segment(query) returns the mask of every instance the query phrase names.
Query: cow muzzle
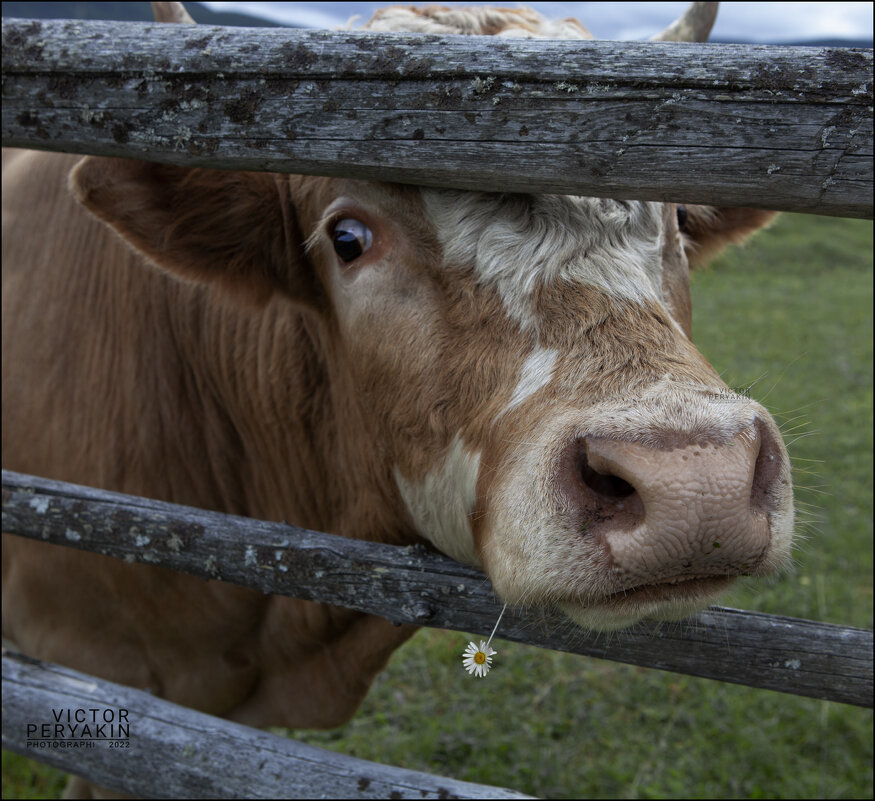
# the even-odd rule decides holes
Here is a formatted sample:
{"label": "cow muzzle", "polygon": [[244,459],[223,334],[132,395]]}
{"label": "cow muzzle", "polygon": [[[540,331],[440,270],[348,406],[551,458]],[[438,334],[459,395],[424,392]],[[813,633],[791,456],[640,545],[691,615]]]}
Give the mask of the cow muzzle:
{"label": "cow muzzle", "polygon": [[558,478],[570,500],[580,536],[594,538],[605,551],[614,573],[627,589],[645,583],[675,583],[694,579],[756,573],[771,545],[768,513],[780,462],[773,436],[759,423],[752,432],[742,433],[726,444],[689,443],[667,448],[653,448],[631,442],[591,437],[575,442],[563,458]]}
{"label": "cow muzzle", "polygon": [[[486,566],[499,592],[509,600],[528,596],[543,602],[553,600],[576,622],[595,629],[621,628],[645,617],[672,619],[687,616],[704,606],[741,575],[769,576],[786,563],[792,538],[793,516],[789,461],[776,427],[764,410],[733,436],[672,433],[647,443],[587,432],[568,437],[554,452],[541,484],[528,491],[528,503],[540,508],[530,515],[523,500],[511,501],[528,531],[521,544],[496,534],[482,549]],[[499,494],[508,499],[521,489],[521,480],[513,481]],[[526,577],[536,577],[536,586],[525,587]]]}

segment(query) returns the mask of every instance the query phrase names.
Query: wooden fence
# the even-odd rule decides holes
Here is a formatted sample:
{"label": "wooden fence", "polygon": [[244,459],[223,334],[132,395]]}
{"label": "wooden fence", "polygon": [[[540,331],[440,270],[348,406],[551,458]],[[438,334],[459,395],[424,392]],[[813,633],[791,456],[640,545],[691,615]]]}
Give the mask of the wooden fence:
{"label": "wooden fence", "polygon": [[[3,471],[3,530],[47,542],[79,548],[130,561],[160,565],[208,579],[227,581],[264,592],[335,604],[384,617],[390,621],[489,635],[501,609],[489,580],[482,572],[421,548],[403,548],[304,530],[284,523],[263,522]],[[872,632],[817,622],[713,607],[683,623],[643,625],[607,636],[568,626],[564,616],[508,609],[501,622],[501,639],[774,690],[864,706],[872,706]]]}
{"label": "wooden fence", "polygon": [[492,191],[549,192],[725,205],[757,205],[770,209],[871,218],[873,199],[872,50],[665,43],[625,43],[460,37],[100,22],[3,20],[3,144],[212,167],[322,174]]}
{"label": "wooden fence", "polygon": [[[529,798],[522,794],[501,788],[459,781],[342,755],[178,706],[138,690],[3,651],[3,747],[85,777],[97,783],[138,796],[158,798],[396,798],[433,799],[460,798],[491,799]],[[103,721],[105,712],[116,718],[122,709],[130,723],[129,731],[114,731],[94,748],[38,748],[53,742],[28,735],[28,726],[54,725],[49,710],[72,708],[97,711],[97,721]],[[123,751],[128,742],[135,752]],[[105,747],[112,741],[116,748]]]}
{"label": "wooden fence", "polygon": [[[480,39],[430,36],[65,21],[3,20],[3,144],[213,167],[336,175],[492,191],[538,191],[747,206],[872,218],[872,50]],[[488,634],[500,609],[484,574],[422,549],[385,546],[3,472],[3,531],[240,584],[260,590],[341,605],[402,622]],[[4,651],[3,746],[129,793],[160,796],[523,797],[513,793],[343,757],[187,710],[140,692]],[[607,637],[573,629],[548,614],[509,610],[502,622],[501,638],[603,658],[863,706],[872,706],[872,631],[713,607],[687,622],[644,626]],[[35,710],[59,707],[73,698],[95,708],[136,709],[145,748],[130,775],[102,749],[35,751],[27,746],[26,725]]]}

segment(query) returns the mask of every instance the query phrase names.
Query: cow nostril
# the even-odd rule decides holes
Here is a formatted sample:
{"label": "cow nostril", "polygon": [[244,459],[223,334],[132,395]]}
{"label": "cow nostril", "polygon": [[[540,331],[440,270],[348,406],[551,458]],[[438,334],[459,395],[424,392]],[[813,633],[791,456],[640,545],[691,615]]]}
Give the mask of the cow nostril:
{"label": "cow nostril", "polygon": [[771,498],[775,490],[774,486],[780,474],[782,467],[782,461],[780,447],[770,431],[761,420],[757,418],[756,427],[759,438],[759,448],[756,459],[751,489],[751,508],[756,511],[771,511]]}
{"label": "cow nostril", "polygon": [[614,475],[601,473],[592,468],[588,461],[585,453],[580,456],[579,473],[585,485],[599,496],[610,499],[621,499],[633,494],[636,490],[633,486],[623,479]]}

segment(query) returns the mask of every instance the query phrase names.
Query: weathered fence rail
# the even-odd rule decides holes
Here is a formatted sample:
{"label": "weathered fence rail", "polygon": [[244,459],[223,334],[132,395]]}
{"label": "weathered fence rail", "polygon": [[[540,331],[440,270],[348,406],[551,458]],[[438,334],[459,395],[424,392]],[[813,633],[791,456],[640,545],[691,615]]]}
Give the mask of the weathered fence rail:
{"label": "weathered fence rail", "polygon": [[[60,769],[73,772],[96,783],[141,797],[164,798],[309,798],[515,799],[531,797],[502,788],[470,783],[363,760],[308,745],[182,707],[140,691],[17,654],[3,652],[3,748],[41,760]],[[76,729],[78,748],[51,748],[53,740],[41,737],[43,724],[54,730],[53,710],[86,710],[85,720],[90,721],[92,709],[97,722],[85,734],[82,724]]]}
{"label": "weathered fence rail", "polygon": [[873,217],[872,50],[665,43],[627,43],[264,29],[106,22],[3,20],[3,144],[212,167],[333,175],[492,191],[538,191],[743,206],[844,216]]}
{"label": "weathered fence rail", "polygon": [[[205,578],[228,581],[264,592],[335,604],[382,616],[396,623],[411,623],[489,635],[500,609],[488,578],[481,572],[420,548],[402,548],[309,531],[282,523],[268,523],[3,471],[3,530],[47,542],[75,547],[130,561],[159,565]],[[563,616],[508,609],[497,635],[501,639],[774,690],[870,707],[873,703],[873,632],[810,621],[713,607],[683,623],[640,625],[626,632],[599,635],[571,626]]]}

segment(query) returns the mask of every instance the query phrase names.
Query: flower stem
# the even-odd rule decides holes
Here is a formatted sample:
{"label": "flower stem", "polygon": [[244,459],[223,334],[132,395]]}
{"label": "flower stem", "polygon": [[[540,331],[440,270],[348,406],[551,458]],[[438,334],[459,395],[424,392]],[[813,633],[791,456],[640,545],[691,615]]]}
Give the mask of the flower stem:
{"label": "flower stem", "polygon": [[488,648],[501,620],[507,605],[506,603],[503,607],[498,619],[486,644],[487,649]]}

